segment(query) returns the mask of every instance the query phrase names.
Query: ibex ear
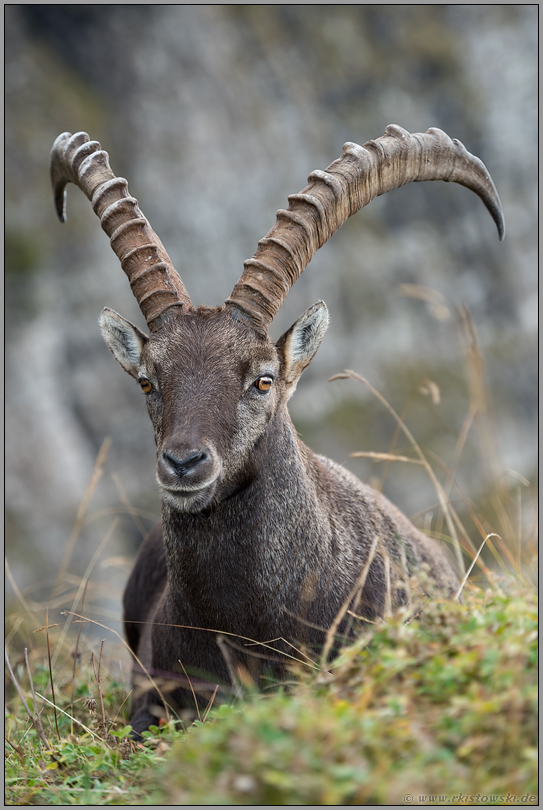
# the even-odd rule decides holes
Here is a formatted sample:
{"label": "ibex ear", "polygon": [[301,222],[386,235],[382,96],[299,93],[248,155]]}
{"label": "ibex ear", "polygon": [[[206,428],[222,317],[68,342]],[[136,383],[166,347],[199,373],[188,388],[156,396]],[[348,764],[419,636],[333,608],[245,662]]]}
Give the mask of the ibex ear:
{"label": "ibex ear", "polygon": [[277,342],[276,346],[283,360],[283,376],[288,385],[296,383],[302,372],[310,363],[318,349],[329,323],[329,314],[325,303],[321,300],[308,309],[281,337]]}
{"label": "ibex ear", "polygon": [[109,308],[104,308],[99,319],[102,334],[109,348],[120,365],[133,377],[138,378],[141,352],[148,338],[140,329]]}

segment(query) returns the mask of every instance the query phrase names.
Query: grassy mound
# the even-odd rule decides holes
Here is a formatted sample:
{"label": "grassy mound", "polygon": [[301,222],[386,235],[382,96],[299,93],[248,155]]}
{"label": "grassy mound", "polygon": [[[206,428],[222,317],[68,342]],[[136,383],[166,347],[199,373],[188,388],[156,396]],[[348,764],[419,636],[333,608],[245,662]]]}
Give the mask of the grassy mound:
{"label": "grassy mound", "polygon": [[401,613],[375,626],[337,659],[329,672],[314,670],[301,674],[289,694],[250,695],[214,709],[186,730],[172,724],[148,732],[145,746],[130,742],[122,710],[128,696],[122,683],[101,675],[93,656],[74,681],[71,662],[65,676],[55,675],[55,700],[44,701],[51,678],[46,663],[25,670],[21,660],[12,668],[28,710],[14,689],[8,700],[6,722],[6,805],[210,805],[537,804],[537,604],[534,590],[518,583],[501,581],[485,592],[472,586],[464,595],[464,603],[430,601],[415,619]]}
{"label": "grassy mound", "polygon": [[160,790],[150,791],[155,804],[250,805],[340,805],[434,803],[425,797],[435,797],[435,803],[488,804],[518,803],[527,793],[536,803],[537,685],[537,613],[535,596],[514,586],[485,593],[476,590],[466,595],[464,605],[448,602],[429,604],[417,620],[406,624],[403,616],[397,616],[345,651],[329,677],[302,682],[291,695],[278,694],[219,708],[205,724],[191,728],[185,739],[175,744],[159,774],[148,785],[161,784]]}

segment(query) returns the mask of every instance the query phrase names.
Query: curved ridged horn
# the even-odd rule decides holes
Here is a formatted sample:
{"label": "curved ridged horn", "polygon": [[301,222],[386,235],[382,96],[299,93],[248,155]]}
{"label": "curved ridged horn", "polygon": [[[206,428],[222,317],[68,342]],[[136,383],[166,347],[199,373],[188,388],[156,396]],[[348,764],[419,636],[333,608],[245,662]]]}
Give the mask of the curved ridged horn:
{"label": "curved ridged horn", "polygon": [[315,253],[347,219],[376,197],[410,182],[430,180],[443,180],[464,185],[480,196],[497,225],[500,239],[504,237],[505,229],[500,200],[490,175],[480,159],[470,154],[462,144],[437,128],[430,129],[425,133],[410,134],[399,126],[391,125],[386,128],[385,135],[360,146],[349,142],[344,145],[341,156],[324,171],[314,171],[308,176],[309,185],[299,193],[289,196],[289,210],[278,210],[276,224],[260,242],[254,256],[244,262],[245,269],[226,304],[235,319],[244,321],[259,332],[265,334],[289,291]]}
{"label": "curved ridged horn", "polygon": [[85,132],[73,134],[65,132],[57,137],[51,151],[51,176],[57,213],[62,223],[66,220],[66,186],[69,181],[75,183],[88,197],[95,212],[100,218],[102,228],[110,238],[111,245],[129,279],[131,287],[151,331],[156,331],[163,323],[165,314],[173,307],[183,306],[187,309],[193,308],[189,296],[162,243],[139,208],[137,200],[129,195],[126,179],[115,176],[109,165],[107,152],[103,151],[98,141],[91,141]]}

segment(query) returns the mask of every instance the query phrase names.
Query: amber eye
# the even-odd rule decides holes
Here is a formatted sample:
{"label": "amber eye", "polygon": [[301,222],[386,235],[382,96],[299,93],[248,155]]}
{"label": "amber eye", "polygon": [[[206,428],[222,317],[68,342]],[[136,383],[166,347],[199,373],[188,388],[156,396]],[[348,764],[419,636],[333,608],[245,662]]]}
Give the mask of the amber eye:
{"label": "amber eye", "polygon": [[268,376],[263,376],[256,380],[254,384],[257,389],[262,392],[266,392],[270,390],[274,379]]}
{"label": "amber eye", "polygon": [[144,393],[149,393],[152,389],[152,385],[150,381],[146,379],[141,379],[139,383]]}

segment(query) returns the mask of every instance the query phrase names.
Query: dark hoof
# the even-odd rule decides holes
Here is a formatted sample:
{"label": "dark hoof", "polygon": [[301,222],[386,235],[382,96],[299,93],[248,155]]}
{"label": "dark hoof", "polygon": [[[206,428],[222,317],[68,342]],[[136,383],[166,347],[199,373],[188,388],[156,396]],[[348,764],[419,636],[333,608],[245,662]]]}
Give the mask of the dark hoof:
{"label": "dark hoof", "polygon": [[150,726],[154,726],[158,725],[158,719],[155,715],[150,713],[147,709],[142,708],[136,712],[136,713],[129,722],[132,727],[132,731],[130,735],[132,739],[138,742],[143,742],[144,740],[141,732],[148,730]]}

